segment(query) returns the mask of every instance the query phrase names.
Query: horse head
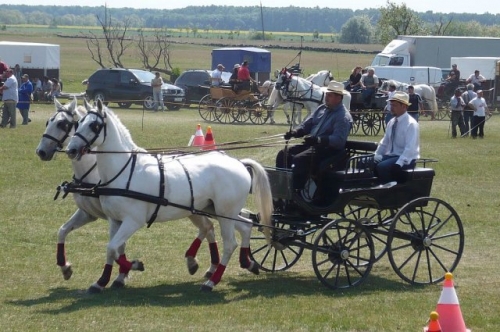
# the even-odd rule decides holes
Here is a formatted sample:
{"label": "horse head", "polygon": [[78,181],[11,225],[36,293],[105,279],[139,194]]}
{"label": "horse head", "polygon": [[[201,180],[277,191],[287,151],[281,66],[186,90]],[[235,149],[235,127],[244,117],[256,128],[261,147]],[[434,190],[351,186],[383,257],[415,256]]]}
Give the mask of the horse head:
{"label": "horse head", "polygon": [[330,71],[326,70],[322,70],[317,73],[313,74],[306,78],[306,79],[319,86],[328,86],[329,83],[334,80],[334,78]]}
{"label": "horse head", "polygon": [[46,128],[41,140],[36,150],[36,153],[42,161],[50,161],[53,157],[55,152],[62,150],[63,146],[68,138],[73,135],[83,110],[78,110],[76,98],[74,98],[71,102],[64,105],[59,102],[55,97],[54,100],[56,111],[46,122]]}

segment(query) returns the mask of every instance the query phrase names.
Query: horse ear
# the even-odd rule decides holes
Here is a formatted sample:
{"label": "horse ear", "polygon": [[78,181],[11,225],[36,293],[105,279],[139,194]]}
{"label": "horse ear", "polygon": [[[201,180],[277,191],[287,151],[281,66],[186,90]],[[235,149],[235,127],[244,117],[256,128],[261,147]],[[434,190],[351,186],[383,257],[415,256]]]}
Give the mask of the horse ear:
{"label": "horse ear", "polygon": [[87,100],[88,99],[84,99],[84,104],[85,108],[87,111],[87,112],[91,110],[91,106]]}
{"label": "horse ear", "polygon": [[58,99],[54,97],[54,103],[57,111],[58,110],[63,108],[63,105],[57,100]]}
{"label": "horse ear", "polygon": [[74,112],[75,109],[77,105],[77,101],[75,96],[72,101],[69,105],[68,110]]}
{"label": "horse ear", "polygon": [[101,99],[97,99],[97,105],[96,105],[99,112],[100,113],[102,114],[103,104]]}

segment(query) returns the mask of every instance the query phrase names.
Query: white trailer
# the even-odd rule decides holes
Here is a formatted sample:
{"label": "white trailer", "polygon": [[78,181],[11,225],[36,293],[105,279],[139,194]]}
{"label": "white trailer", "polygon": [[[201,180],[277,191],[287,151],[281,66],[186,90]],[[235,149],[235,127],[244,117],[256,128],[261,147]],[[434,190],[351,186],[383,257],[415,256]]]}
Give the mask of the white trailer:
{"label": "white trailer", "polygon": [[372,67],[375,71],[375,75],[380,79],[384,79],[388,80],[390,79],[414,85],[419,84],[427,84],[436,88],[439,87],[442,81],[442,72],[440,68],[435,67],[413,66],[415,67],[404,66],[400,67],[390,66],[374,66]]}
{"label": "white trailer", "polygon": [[22,72],[27,74],[31,77],[38,77],[40,78],[44,76],[59,78],[60,64],[60,46],[55,44],[32,43],[5,41],[0,41],[0,59],[12,68],[18,63]]}
{"label": "white trailer", "polygon": [[500,38],[480,37],[462,37],[440,36],[414,36],[400,35],[396,39],[391,41],[380,53],[376,55],[372,62],[371,66],[428,66],[442,68],[449,68],[451,57],[492,57],[500,55]]}

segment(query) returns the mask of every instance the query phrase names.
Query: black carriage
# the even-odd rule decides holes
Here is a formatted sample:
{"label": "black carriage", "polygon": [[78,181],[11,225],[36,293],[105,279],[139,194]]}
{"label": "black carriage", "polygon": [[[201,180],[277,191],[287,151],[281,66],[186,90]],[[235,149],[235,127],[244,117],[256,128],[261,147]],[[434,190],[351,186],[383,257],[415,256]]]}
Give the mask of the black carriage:
{"label": "black carriage", "polygon": [[[262,227],[255,227],[251,245],[251,255],[264,271],[274,272],[287,270],[297,262],[306,248],[311,250],[313,268],[318,279],[326,286],[333,289],[350,287],[361,283],[368,275],[374,263],[387,253],[391,265],[398,276],[411,284],[430,284],[442,281],[446,272],[452,272],[458,264],[464,248],[464,233],[462,223],[457,213],[448,203],[436,198],[429,197],[435,172],[426,165],[432,160],[420,160],[415,169],[405,171],[406,180],[401,183],[380,184],[374,173],[374,153],[377,143],[349,141],[346,147],[347,156],[345,166],[338,170],[328,170],[323,185],[334,187],[336,192],[326,205],[316,206],[292,190],[292,170],[268,168],[275,206],[273,220],[272,243],[268,246],[262,233]],[[258,216],[250,215],[258,224]]]}
{"label": "black carriage", "polygon": [[269,115],[265,104],[258,93],[255,93],[251,90],[244,90],[236,92],[232,90],[230,86],[222,86],[220,87],[210,87],[210,93],[202,98],[199,103],[199,114],[204,120],[213,122],[217,121],[221,123],[232,123],[236,122],[241,123],[245,122],[249,120],[255,124],[263,124],[267,122]]}
{"label": "black carriage", "polygon": [[369,105],[365,105],[361,91],[354,92],[351,92],[351,97],[350,112],[353,118],[353,126],[351,130],[351,134],[356,134],[359,130],[360,127],[366,136],[375,136],[379,133],[381,129],[385,130],[384,111],[387,101],[387,96],[383,94],[377,94],[370,100]]}

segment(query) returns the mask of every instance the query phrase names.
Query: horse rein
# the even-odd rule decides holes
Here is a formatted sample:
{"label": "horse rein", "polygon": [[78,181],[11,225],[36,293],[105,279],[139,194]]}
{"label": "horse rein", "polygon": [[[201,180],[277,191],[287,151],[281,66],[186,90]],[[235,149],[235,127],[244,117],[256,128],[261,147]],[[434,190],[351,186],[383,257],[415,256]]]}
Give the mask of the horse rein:
{"label": "horse rein", "polygon": [[[75,130],[75,132],[78,127],[78,121],[70,121],[66,119],[57,124],[57,127],[62,130],[65,134],[62,139],[59,140],[59,139],[48,134],[44,133],[41,137],[46,138],[56,143],[58,150],[58,151],[62,150],[64,141],[69,137],[69,134],[73,128],[74,126]],[[54,121],[55,120],[55,116],[60,112],[64,112],[65,113],[71,117],[73,117],[73,114],[69,111],[65,109],[59,109],[54,116],[47,121],[46,126],[47,127],[50,121]]]}
{"label": "horse rein", "polygon": [[100,119],[102,123],[100,123],[96,120],[92,122],[89,126],[89,127],[95,135],[89,142],[84,136],[77,132],[73,135],[79,138],[85,143],[85,147],[87,151],[90,151],[91,149],[92,144],[96,141],[100,134],[103,129],[104,129],[104,134],[103,143],[107,136],[106,121],[106,113],[104,113],[104,116],[94,111],[90,111],[80,120],[83,121],[88,115],[92,114],[96,115],[98,119]]}

